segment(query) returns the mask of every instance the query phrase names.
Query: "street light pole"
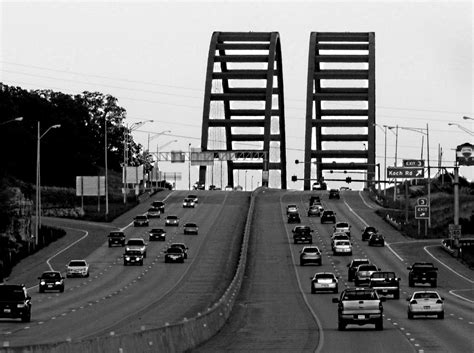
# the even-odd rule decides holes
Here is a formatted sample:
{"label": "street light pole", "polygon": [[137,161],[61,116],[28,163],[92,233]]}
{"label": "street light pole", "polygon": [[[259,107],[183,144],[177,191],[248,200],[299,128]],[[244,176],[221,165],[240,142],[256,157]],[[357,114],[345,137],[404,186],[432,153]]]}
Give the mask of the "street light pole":
{"label": "street light pole", "polygon": [[188,189],[191,190],[191,176],[190,172],[191,168],[191,143],[189,143],[188,146],[188,156],[189,154],[188,163]]}
{"label": "street light pole", "polygon": [[[107,220],[109,212],[109,208],[108,187],[108,152],[107,154],[108,147],[107,126],[107,111],[105,111],[104,116],[104,146],[105,168],[105,186],[104,184],[105,190],[105,216],[106,220]],[[100,196],[100,191],[99,194]]]}

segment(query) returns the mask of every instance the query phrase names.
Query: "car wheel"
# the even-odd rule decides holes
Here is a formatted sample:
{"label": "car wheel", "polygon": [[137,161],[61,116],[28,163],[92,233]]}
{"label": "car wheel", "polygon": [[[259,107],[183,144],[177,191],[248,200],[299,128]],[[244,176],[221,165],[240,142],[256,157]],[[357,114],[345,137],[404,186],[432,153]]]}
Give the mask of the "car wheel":
{"label": "car wheel", "polygon": [[343,320],[339,319],[338,324],[338,330],[341,331],[345,330],[346,326],[345,322]]}
{"label": "car wheel", "polygon": [[300,261],[300,266],[304,266],[305,263],[302,261]]}
{"label": "car wheel", "polygon": [[63,293],[65,288],[64,287],[63,285],[60,289],[60,292]]}
{"label": "car wheel", "polygon": [[408,311],[408,319],[410,319],[410,320],[414,318],[414,316],[412,312]]}
{"label": "car wheel", "polygon": [[438,319],[444,319],[444,312],[442,312],[437,315]]}
{"label": "car wheel", "polygon": [[378,330],[383,330],[383,318],[380,318],[375,324],[375,329]]}

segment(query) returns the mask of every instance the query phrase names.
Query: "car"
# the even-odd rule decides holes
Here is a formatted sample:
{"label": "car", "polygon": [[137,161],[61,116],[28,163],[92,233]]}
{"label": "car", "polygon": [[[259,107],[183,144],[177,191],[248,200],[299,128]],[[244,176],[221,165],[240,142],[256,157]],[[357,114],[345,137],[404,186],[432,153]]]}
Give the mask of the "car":
{"label": "car", "polygon": [[230,185],[228,185],[225,187],[225,191],[232,191],[235,189]]}
{"label": "car", "polygon": [[301,223],[301,219],[299,213],[297,212],[292,212],[287,215],[288,223]]}
{"label": "car", "polygon": [[361,240],[363,241],[367,241],[373,233],[377,233],[378,231],[375,227],[371,226],[368,226],[363,229],[362,230]]}
{"label": "car", "polygon": [[38,277],[39,283],[38,287],[41,294],[47,290],[59,290],[59,292],[64,292],[65,286],[64,282],[64,278],[59,271],[45,271]]}
{"label": "car", "polygon": [[142,251],[136,249],[132,249],[130,250],[126,250],[123,256],[124,266],[126,266],[130,264],[143,266],[144,256]]}
{"label": "car", "polygon": [[188,247],[183,243],[173,243],[169,245],[172,249],[172,247],[176,247],[182,249],[184,253],[184,258],[187,259],[188,257],[187,250],[188,252]]}
{"label": "car", "polygon": [[343,186],[341,188],[340,186],[340,191],[347,191],[351,190],[351,188]]}
{"label": "car", "polygon": [[336,223],[336,214],[334,211],[330,210],[324,210],[322,214],[320,219],[322,224],[329,222],[330,223]]}
{"label": "car", "polygon": [[195,204],[198,204],[199,202],[198,196],[194,194],[190,194],[185,197],[188,198],[189,198],[193,200]]}
{"label": "car", "polygon": [[335,189],[331,189],[329,192],[329,199],[340,199],[340,195],[339,190]]}
{"label": "car", "polygon": [[175,215],[169,215],[168,217],[167,215],[165,222],[165,226],[179,226],[179,218]]}
{"label": "car", "polygon": [[338,277],[334,273],[330,272],[318,272],[312,277],[310,277],[311,281],[311,294],[314,294],[319,291],[331,291],[334,293],[338,293]]}
{"label": "car", "polygon": [[10,319],[15,318],[20,318],[22,322],[31,322],[31,298],[28,294],[26,287],[22,284],[2,284],[0,287],[0,318],[6,318]]}
{"label": "car", "polygon": [[331,237],[331,247],[333,251],[334,249],[334,247],[335,241],[340,240],[345,240],[350,241],[350,239],[348,235],[346,233],[338,232],[339,233],[334,233]]}
{"label": "car", "polygon": [[318,190],[322,190],[321,185],[322,184],[318,182],[314,182],[312,185],[312,189],[313,191]]}
{"label": "car", "polygon": [[378,233],[372,233],[368,241],[368,245],[371,246],[382,246],[382,248],[385,244],[384,236],[382,234]]}
{"label": "car", "polygon": [[195,206],[195,204],[194,199],[189,198],[185,198],[183,201],[182,206],[184,208],[194,208]]}
{"label": "car", "polygon": [[185,257],[184,250],[178,247],[170,247],[166,250],[165,255],[165,263],[172,262],[179,262],[184,263]]}
{"label": "car", "polygon": [[205,184],[203,183],[197,182],[193,185],[193,189],[196,190],[205,190]]}
{"label": "car", "polygon": [[314,216],[319,218],[324,209],[323,208],[321,205],[313,204],[315,205],[310,206],[309,210],[308,208],[307,216],[310,217]]}
{"label": "car", "polygon": [[159,208],[155,207],[152,207],[148,209],[147,213],[147,217],[150,218],[160,218],[161,214],[161,212]]}
{"label": "car", "polygon": [[410,271],[409,272],[408,277],[409,287],[414,287],[417,283],[425,284],[427,283],[431,285],[431,287],[437,287],[437,268],[432,263],[426,262],[416,262],[411,266],[406,268]]}
{"label": "car", "polygon": [[334,230],[333,231],[334,233],[338,232],[342,232],[346,233],[350,238],[351,234],[351,231],[350,233],[351,226],[346,222],[337,222],[333,227]]}
{"label": "car", "polygon": [[395,272],[389,271],[376,271],[371,274],[369,281],[369,287],[374,288],[379,295],[393,295],[393,299],[399,299],[400,295],[400,278],[396,276]]}
{"label": "car", "polygon": [[184,234],[198,234],[198,226],[194,223],[189,222],[184,225]]}
{"label": "car", "polygon": [[160,210],[160,213],[165,213],[165,203],[162,201],[153,201],[152,203],[152,207],[157,208]]}
{"label": "car", "polygon": [[408,319],[413,319],[415,315],[421,315],[425,316],[432,315],[436,315],[438,319],[444,319],[444,298],[440,296],[437,291],[416,291],[407,299],[408,303],[408,307],[407,312]]}
{"label": "car", "polygon": [[383,330],[383,307],[382,302],[386,301],[384,297],[380,298],[375,290],[371,288],[348,288],[343,290],[339,298],[333,298],[332,302],[338,304],[338,330],[343,331],[348,324],[362,325],[371,324],[375,324],[375,330]]}
{"label": "car", "polygon": [[291,213],[296,213],[298,212],[298,208],[296,204],[288,204],[286,208],[286,214],[289,215]]}
{"label": "car", "polygon": [[319,195],[312,195],[311,197],[310,195],[309,205],[311,206],[316,204],[321,205],[321,200]]}
{"label": "car", "polygon": [[354,281],[356,286],[368,286],[370,282],[370,276],[375,272],[381,270],[376,265],[372,264],[362,264],[357,267],[354,278]]}
{"label": "car", "polygon": [[149,226],[149,220],[147,216],[145,215],[137,215],[134,219],[133,225],[135,226],[133,227],[144,226]]}
{"label": "car", "polygon": [[82,260],[71,260],[66,267],[66,277],[89,277],[89,267],[88,263],[84,260],[80,259]]}
{"label": "car", "polygon": [[352,245],[350,241],[348,240],[336,240],[334,241],[333,250],[333,255],[352,255]]}
{"label": "car", "polygon": [[314,263],[320,266],[322,265],[322,255],[320,249],[316,246],[304,246],[300,251],[300,266],[303,266],[308,263]]}
{"label": "car", "polygon": [[216,190],[217,186],[216,188],[216,185],[210,185],[209,188],[210,191],[215,190]]}
{"label": "car", "polygon": [[355,274],[359,265],[366,264],[370,264],[370,263],[369,259],[365,258],[362,259],[358,258],[356,259],[354,259],[347,265],[348,269],[348,281],[350,282],[354,280],[355,276]]}
{"label": "car", "polygon": [[162,228],[152,228],[149,232],[149,241],[153,241],[156,240],[161,241],[165,241],[166,239],[166,231]]}
{"label": "car", "polygon": [[127,241],[125,249],[126,252],[134,250],[140,251],[145,259],[147,254],[146,247],[147,244],[143,238],[131,238]]}
{"label": "car", "polygon": [[108,246],[111,247],[115,245],[119,245],[123,247],[125,245],[125,241],[126,237],[125,238],[125,233],[121,231],[113,231],[109,233],[108,238]]}
{"label": "car", "polygon": [[297,226],[292,229],[294,245],[300,242],[307,242],[311,244],[312,244],[312,234],[310,234],[314,231],[308,226]]}

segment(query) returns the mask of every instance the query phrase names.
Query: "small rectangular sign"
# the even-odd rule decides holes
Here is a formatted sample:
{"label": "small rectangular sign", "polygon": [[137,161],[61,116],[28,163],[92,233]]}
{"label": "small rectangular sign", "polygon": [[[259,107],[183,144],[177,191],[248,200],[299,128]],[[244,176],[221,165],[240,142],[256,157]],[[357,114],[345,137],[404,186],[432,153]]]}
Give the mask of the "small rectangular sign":
{"label": "small rectangular sign", "polygon": [[410,159],[408,160],[403,160],[403,167],[414,168],[414,167],[417,168],[424,167],[424,160],[416,160]]}
{"label": "small rectangular sign", "polygon": [[430,209],[428,206],[415,206],[415,219],[429,219]]}
{"label": "small rectangular sign", "polygon": [[413,179],[424,178],[424,169],[422,168],[413,168],[393,167],[388,167],[387,170],[387,177],[390,178],[411,179]]}
{"label": "small rectangular sign", "polygon": [[428,206],[428,202],[427,198],[418,198],[417,201],[417,205],[422,206]]}
{"label": "small rectangular sign", "polygon": [[105,196],[105,176],[76,176],[76,196]]}

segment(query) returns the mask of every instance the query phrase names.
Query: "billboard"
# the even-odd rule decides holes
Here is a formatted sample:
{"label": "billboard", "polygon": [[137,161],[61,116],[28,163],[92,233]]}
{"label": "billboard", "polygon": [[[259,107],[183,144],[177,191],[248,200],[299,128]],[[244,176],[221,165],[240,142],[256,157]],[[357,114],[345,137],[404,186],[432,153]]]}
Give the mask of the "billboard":
{"label": "billboard", "polygon": [[76,176],[76,196],[105,196],[105,176]]}
{"label": "billboard", "polygon": [[128,184],[139,184],[144,178],[144,174],[143,167],[142,165],[137,167],[133,166],[128,166],[125,168],[123,168],[123,177],[122,182],[126,182]]}
{"label": "billboard", "polygon": [[456,161],[458,165],[461,165],[470,166],[474,165],[474,155],[473,153],[474,145],[473,145],[469,143],[465,143],[456,147]]}

